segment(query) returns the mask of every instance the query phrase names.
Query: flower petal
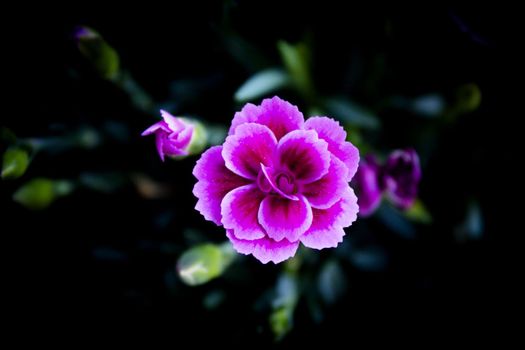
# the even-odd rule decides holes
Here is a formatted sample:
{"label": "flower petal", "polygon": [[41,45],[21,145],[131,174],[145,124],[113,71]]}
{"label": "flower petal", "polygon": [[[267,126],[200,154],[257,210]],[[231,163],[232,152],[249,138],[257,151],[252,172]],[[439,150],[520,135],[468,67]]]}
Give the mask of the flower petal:
{"label": "flower petal", "polygon": [[274,134],[278,140],[289,132],[298,129],[302,129],[304,122],[304,117],[297,107],[276,96],[272,98],[263,100],[261,105],[257,106],[252,104],[247,104],[241,111],[236,113],[229,131],[229,135],[234,135],[237,131],[237,127],[246,123],[257,123],[267,126]]}
{"label": "flower petal", "polygon": [[345,235],[344,229],[340,226],[333,226],[325,230],[316,230],[310,231],[306,233],[302,236],[300,240],[306,247],[319,250],[327,248],[334,248],[338,246],[338,244],[342,242]]}
{"label": "flower petal", "polygon": [[179,131],[171,133],[169,136],[170,141],[175,143],[184,144],[188,144],[193,134],[194,128],[192,125],[187,125],[185,128]]}
{"label": "flower petal", "polygon": [[157,150],[161,149],[162,153],[161,157],[163,161],[165,156],[169,156],[173,157],[180,156],[184,156],[188,154],[187,149],[191,140],[193,129],[194,128],[190,127],[174,133],[169,134],[162,132],[157,133]]}
{"label": "flower petal", "polygon": [[277,149],[281,166],[286,167],[295,175],[295,178],[303,183],[309,183],[318,180],[325,175],[328,171],[330,163],[330,153],[328,150],[328,144],[323,140],[319,139],[315,131],[296,130],[289,133],[280,140]]}
{"label": "flower petal", "polygon": [[172,132],[176,132],[182,130],[185,126],[185,125],[180,119],[175,117],[169,113],[164,110],[161,109],[160,112],[162,117],[164,121]]}
{"label": "flower petal", "polygon": [[342,240],[345,233],[343,228],[351,225],[356,220],[359,209],[356,196],[351,188],[347,186],[341,199],[331,207],[325,210],[313,209],[313,220],[310,229],[299,239],[303,244],[309,248],[320,249],[332,247],[336,247]]}
{"label": "flower petal", "polygon": [[141,136],[145,136],[149,135],[158,131],[163,131],[167,133],[171,133],[171,131],[168,126],[164,121],[161,121],[154,124],[145,130],[141,135]]}
{"label": "flower petal", "polygon": [[261,226],[265,229],[268,236],[276,241],[280,241],[285,238],[292,242],[297,241],[302,234],[309,228],[312,222],[312,208],[304,196],[298,195],[298,200],[292,200],[276,195],[269,195],[261,203],[258,214],[258,219]]}
{"label": "flower petal", "polygon": [[346,165],[349,171],[347,175],[347,181],[350,181],[355,174],[357,170],[359,162],[359,150],[351,143],[346,141],[346,132],[342,126],[338,122],[331,118],[325,117],[310,117],[305,123],[305,129],[317,131],[319,137],[327,142],[328,142],[328,149]]}
{"label": "flower petal", "polygon": [[337,202],[341,197],[348,185],[346,181],[348,170],[344,163],[336,157],[332,155],[331,158],[330,167],[327,174],[317,181],[304,185],[302,192],[306,197],[313,208],[322,209],[327,209]]}
{"label": "flower petal", "polygon": [[406,149],[402,150],[395,150],[390,154],[384,167],[384,174],[383,183],[387,195],[393,203],[402,209],[407,209],[413,204],[417,196],[419,182],[421,178],[421,171],[419,158],[415,150],[411,149]]}
{"label": "flower petal", "polygon": [[259,172],[261,163],[267,166],[272,165],[277,142],[272,132],[265,126],[253,123],[249,123],[241,125],[237,129],[235,135],[228,136],[223,146],[222,154],[227,168],[239,175],[249,179],[256,179]]}
{"label": "flower petal", "polygon": [[231,229],[237,238],[251,240],[262,238],[266,235],[258,220],[258,213],[261,202],[265,195],[258,188],[255,184],[249,184],[235,189],[226,194],[221,204],[222,223],[226,229]]}
{"label": "flower petal", "polygon": [[222,146],[215,146],[205,151],[197,162],[192,174],[199,180],[194,186],[193,193],[198,199],[198,201],[195,208],[208,220],[221,226],[221,202],[224,196],[233,189],[245,185],[248,181],[227,169],[221,154],[222,150]]}
{"label": "flower petal", "polygon": [[167,134],[163,132],[160,132],[156,134],[156,141],[155,139],[157,151],[162,161],[166,160],[165,159],[164,148],[165,141],[166,143]]}
{"label": "flower petal", "polygon": [[190,144],[193,135],[194,127],[189,124],[186,128],[181,130],[177,132],[171,133],[168,138],[168,146],[173,149],[176,154],[174,155],[180,155],[181,153],[185,155],[188,153],[187,150]]}
{"label": "flower petal", "polygon": [[314,116],[307,119],[304,126],[306,130],[314,130],[318,132],[319,137],[325,139],[327,142],[330,141],[337,143],[345,142],[347,134],[343,127],[339,123],[339,122],[331,118],[327,117]]}
{"label": "flower petal", "polygon": [[352,183],[354,183],[358,196],[358,200],[360,211],[360,216],[367,216],[372,214],[377,208],[380,205],[382,197],[382,189],[379,181],[380,173],[380,168],[374,157],[368,156],[361,163],[361,164]]}
{"label": "flower petal", "polygon": [[299,245],[299,242],[289,242],[288,240],[284,239],[278,242],[275,241],[270,238],[266,237],[256,240],[243,240],[236,238],[231,230],[227,230],[227,236],[232,243],[233,247],[238,253],[247,255],[251,254],[260,261],[265,264],[271,261],[276,264],[288,259],[294,256]]}

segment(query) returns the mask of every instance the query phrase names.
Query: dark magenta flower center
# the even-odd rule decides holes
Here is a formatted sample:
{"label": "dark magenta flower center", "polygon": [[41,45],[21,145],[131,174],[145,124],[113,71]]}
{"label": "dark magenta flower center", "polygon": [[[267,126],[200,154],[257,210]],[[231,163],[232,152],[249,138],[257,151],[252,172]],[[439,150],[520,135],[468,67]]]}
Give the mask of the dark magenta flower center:
{"label": "dark magenta flower center", "polygon": [[294,180],[293,176],[289,174],[285,173],[281,173],[276,176],[275,181],[277,188],[281,191],[286,194],[295,194],[297,191],[297,187]]}
{"label": "dark magenta flower center", "polygon": [[292,174],[287,171],[277,171],[273,169],[267,168],[261,164],[261,170],[258,175],[257,180],[257,184],[260,190],[264,192],[283,196],[283,197],[294,200],[299,199],[294,195],[298,193],[298,187],[295,178]]}

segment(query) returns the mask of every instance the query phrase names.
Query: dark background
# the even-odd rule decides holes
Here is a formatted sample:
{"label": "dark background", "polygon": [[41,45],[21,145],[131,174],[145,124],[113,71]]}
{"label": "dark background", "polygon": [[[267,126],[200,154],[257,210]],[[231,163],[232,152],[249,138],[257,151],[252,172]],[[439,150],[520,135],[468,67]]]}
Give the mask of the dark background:
{"label": "dark background", "polygon": [[[10,324],[23,329],[37,329],[51,339],[68,333],[92,339],[108,334],[120,334],[132,340],[150,333],[177,342],[244,344],[272,344],[265,313],[254,310],[254,301],[274,283],[280,266],[262,265],[253,258],[244,259],[223,277],[197,289],[182,285],[173,270],[177,257],[193,243],[184,230],[189,227],[200,229],[208,241],[223,242],[223,230],[205,221],[193,208],[196,201],[190,191],[194,182],[191,171],[197,158],[160,163],[151,140],[138,137],[154,118],[132,108],[127,96],[110,83],[96,77],[77,50],[71,33],[78,24],[93,27],[119,52],[122,66],[159,102],[211,122],[227,125],[240,106],[233,103],[233,92],[259,68],[256,61],[251,68],[237,63],[223,39],[233,32],[259,48],[272,67],[281,64],[274,44],[281,38],[293,43],[309,35],[314,44],[314,79],[321,94],[347,94],[364,105],[372,105],[383,95],[417,96],[436,91],[448,97],[460,84],[477,83],[483,95],[480,108],[439,129],[431,142],[434,150],[423,155],[424,164],[420,195],[435,219],[432,225],[418,227],[417,237],[407,241],[373,219],[358,221],[350,230],[369,233],[389,254],[389,264],[380,271],[364,271],[345,265],[350,288],[342,301],[328,309],[321,325],[312,322],[302,301],[295,314],[295,327],[282,345],[327,339],[349,343],[392,334],[402,339],[418,334],[438,338],[454,335],[481,338],[498,333],[501,313],[512,309],[511,253],[507,254],[505,241],[517,230],[510,228],[512,184],[510,169],[516,142],[516,112],[511,108],[512,78],[518,72],[515,33],[509,12],[491,8],[464,9],[431,7],[410,10],[355,8],[351,5],[301,5],[289,3],[236,1],[228,5],[216,2],[174,4],[148,12],[137,8],[118,11],[68,11],[47,16],[34,11],[7,33],[6,67],[11,97],[7,102],[13,111],[3,115],[0,122],[21,137],[50,136],[86,125],[105,131],[109,120],[125,125],[122,141],[105,136],[101,148],[37,155],[23,179],[0,183],[1,220],[7,260],[7,308],[13,311]],[[126,185],[109,194],[80,190],[40,212],[32,212],[12,202],[11,194],[31,177],[71,178],[85,172],[143,173],[171,187],[170,197],[153,200],[142,199],[132,185]],[[371,139],[378,149],[385,150],[413,145],[425,123],[416,117],[396,112],[381,113],[382,131]],[[476,240],[458,241],[453,231],[463,219],[468,201],[478,200],[484,221],[483,237]],[[225,302],[212,312],[202,307],[202,300],[214,287],[227,292]],[[379,54],[385,63],[372,93],[366,90],[374,60]],[[301,99],[288,91],[281,95],[301,107]],[[174,85],[173,81],[193,81],[194,85]]]}

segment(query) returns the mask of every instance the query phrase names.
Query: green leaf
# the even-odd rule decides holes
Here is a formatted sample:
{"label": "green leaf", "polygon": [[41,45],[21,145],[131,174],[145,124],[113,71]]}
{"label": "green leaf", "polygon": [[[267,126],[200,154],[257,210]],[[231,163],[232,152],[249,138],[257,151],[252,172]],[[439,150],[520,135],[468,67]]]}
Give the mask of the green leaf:
{"label": "green leaf", "polygon": [[27,151],[19,148],[9,148],[4,154],[3,159],[2,170],[1,175],[2,179],[13,179],[21,177],[25,172],[29,164],[29,156]]}
{"label": "green leaf", "polygon": [[273,301],[272,306],[273,310],[269,318],[269,323],[276,340],[280,340],[293,328],[293,316],[299,297],[299,290],[297,278],[293,273],[285,271],[279,277],[275,290],[275,298]]}
{"label": "green leaf", "polygon": [[324,102],[325,107],[331,115],[343,122],[343,123],[348,124],[366,129],[374,130],[380,128],[380,121],[373,113],[368,110],[345,98],[334,97],[332,98],[327,98]]}
{"label": "green leaf", "polygon": [[13,195],[13,200],[18,203],[29,209],[36,210],[40,210],[46,208],[59,197],[67,195],[73,191],[75,187],[74,183],[68,180],[53,180],[45,178],[35,178],[25,184],[16,191]]}
{"label": "green leaf", "polygon": [[312,80],[310,70],[311,56],[308,47],[305,43],[300,43],[293,45],[283,41],[278,41],[277,46],[282,60],[292,80],[299,92],[307,99],[312,99],[314,95],[313,81]]}
{"label": "green leaf", "polygon": [[455,228],[454,233],[458,241],[462,242],[470,240],[477,240],[482,238],[484,233],[484,220],[482,211],[480,206],[477,201],[471,201],[468,205],[466,214],[464,219],[462,223]]}
{"label": "green leaf", "polygon": [[53,182],[53,190],[56,196],[61,196],[59,197],[70,195],[68,194],[72,193],[75,188],[75,184],[71,181],[65,180],[56,180],[54,181]]}
{"label": "green leaf", "polygon": [[281,69],[271,68],[258,72],[247,80],[235,93],[234,97],[237,102],[244,102],[256,99],[271,93],[287,86],[290,84],[291,80],[288,74]]}
{"label": "green leaf", "polygon": [[292,329],[293,325],[293,314],[289,308],[282,307],[275,310],[270,314],[269,323],[276,340],[280,340]]}
{"label": "green leaf", "polygon": [[441,116],[446,112],[449,107],[445,99],[442,95],[435,93],[431,93],[429,94],[423,95],[413,98],[409,98],[402,96],[392,96],[387,101],[386,106],[409,111],[423,118],[436,118]]}
{"label": "green leaf", "polygon": [[75,33],[78,48],[81,53],[92,65],[102,78],[113,80],[117,77],[119,70],[120,63],[119,62],[119,57],[117,53],[102,37],[98,32],[88,27],[79,27]]}
{"label": "green leaf", "polygon": [[13,194],[13,200],[18,203],[29,209],[36,210],[46,209],[56,198],[56,195],[54,191],[53,181],[45,178],[36,178],[26,183]]}
{"label": "green leaf", "polygon": [[428,224],[432,223],[432,217],[420,199],[417,199],[411,207],[406,211],[404,213],[405,216],[412,221],[419,222],[424,224]]}
{"label": "green leaf", "polygon": [[427,95],[419,96],[412,101],[410,105],[410,109],[415,113],[428,118],[436,117],[442,114],[446,108],[446,104],[445,100],[441,95],[435,94],[429,94]]}
{"label": "green leaf", "polygon": [[81,148],[88,149],[93,149],[101,144],[102,138],[99,132],[94,128],[87,126],[82,126],[75,132],[71,135],[71,139],[73,143],[77,146]]}
{"label": "green leaf", "polygon": [[318,277],[318,288],[321,296],[323,300],[326,304],[333,304],[341,298],[344,294],[346,290],[347,284],[346,278],[344,273],[341,267],[337,261],[333,260],[328,260],[323,266]]}
{"label": "green leaf", "polygon": [[279,308],[279,307],[295,305],[298,299],[298,287],[297,278],[294,273],[289,272],[285,271],[280,275],[276,285],[276,295],[274,300],[272,304],[274,308]]}
{"label": "green leaf", "polygon": [[177,263],[177,269],[179,276],[184,283],[191,286],[201,285],[221,275],[234,259],[235,255],[228,241],[221,245],[209,244],[204,244],[196,246],[183,253]]}

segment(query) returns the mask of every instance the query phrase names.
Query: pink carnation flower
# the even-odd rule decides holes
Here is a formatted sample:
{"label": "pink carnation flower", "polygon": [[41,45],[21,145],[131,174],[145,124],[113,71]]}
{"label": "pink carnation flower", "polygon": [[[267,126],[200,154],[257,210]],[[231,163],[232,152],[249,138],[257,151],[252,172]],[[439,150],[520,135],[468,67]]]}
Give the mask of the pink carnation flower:
{"label": "pink carnation flower", "polygon": [[305,123],[303,115],[296,107],[277,97],[263,101],[260,107],[249,103],[239,112],[235,114],[228,136],[222,146],[216,146],[207,150],[196,164],[193,173],[198,180],[193,191],[198,200],[196,208],[208,220],[225,227],[227,235],[236,251],[243,254],[251,254],[263,263],[271,262],[278,263],[293,257],[300,243],[311,248],[320,249],[337,246],[342,240],[345,233],[343,229],[354,222],[358,213],[357,198],[348,183],[356,172],[359,161],[359,153],[356,147],[346,141],[346,133],[336,120],[325,117],[311,117]]}

